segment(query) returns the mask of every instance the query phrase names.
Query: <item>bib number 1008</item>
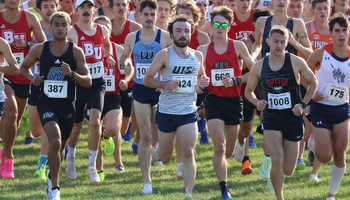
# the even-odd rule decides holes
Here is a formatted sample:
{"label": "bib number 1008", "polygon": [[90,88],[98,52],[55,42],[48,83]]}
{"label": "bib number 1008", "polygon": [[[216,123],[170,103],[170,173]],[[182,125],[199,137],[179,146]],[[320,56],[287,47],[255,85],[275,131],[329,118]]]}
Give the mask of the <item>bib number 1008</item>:
{"label": "bib number 1008", "polygon": [[292,107],[291,104],[291,97],[289,92],[286,93],[276,94],[274,94],[268,93],[268,108],[271,109],[275,109],[279,110],[286,109],[290,109]]}

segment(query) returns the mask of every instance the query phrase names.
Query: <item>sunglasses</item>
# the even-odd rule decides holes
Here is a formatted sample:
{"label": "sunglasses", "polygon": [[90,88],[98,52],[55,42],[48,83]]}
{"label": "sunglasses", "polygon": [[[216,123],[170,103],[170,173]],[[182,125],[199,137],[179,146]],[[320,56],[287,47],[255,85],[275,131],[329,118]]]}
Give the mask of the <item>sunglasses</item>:
{"label": "sunglasses", "polygon": [[219,28],[221,25],[222,29],[226,29],[230,26],[226,23],[224,23],[214,22],[213,25],[215,28]]}

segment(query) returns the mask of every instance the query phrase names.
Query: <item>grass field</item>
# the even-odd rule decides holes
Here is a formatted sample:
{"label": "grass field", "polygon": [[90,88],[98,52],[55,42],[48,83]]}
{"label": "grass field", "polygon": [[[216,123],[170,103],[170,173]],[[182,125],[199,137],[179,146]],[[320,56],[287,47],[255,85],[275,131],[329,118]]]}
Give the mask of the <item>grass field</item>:
{"label": "grass field", "polygon": [[[61,167],[60,179],[61,199],[104,199],[133,199],[137,200],[170,199],[183,199],[184,191],[184,187],[183,180],[175,177],[176,173],[176,160],[175,158],[168,164],[163,167],[156,166],[152,166],[151,173],[153,184],[153,194],[145,196],[140,194],[143,188],[141,173],[138,162],[138,157],[132,155],[131,146],[123,144],[122,149],[123,162],[126,172],[117,174],[114,169],[115,165],[113,157],[104,157],[104,169],[106,176],[105,181],[98,184],[89,184],[87,170],[88,157],[87,140],[87,128],[85,126],[78,145],[76,156],[76,161],[78,176],[77,181],[69,181],[66,177],[64,171],[65,161]],[[17,138],[14,151],[15,159],[15,179],[11,180],[0,179],[0,199],[12,200],[13,199],[46,199],[45,192],[46,183],[34,177],[34,173],[36,169],[39,156],[40,143],[40,139],[35,139],[34,146],[23,146],[25,135],[20,132]],[[228,168],[228,182],[233,184],[231,192],[235,200],[262,200],[275,199],[274,194],[266,193],[266,183],[259,176],[259,168],[263,157],[262,148],[262,136],[257,133],[253,133],[258,148],[250,149],[250,158],[252,162],[253,173],[245,176],[241,176],[241,163],[236,162],[233,158],[227,159],[230,165]],[[330,171],[332,163],[324,164],[319,173],[320,183],[308,181],[308,177],[311,169],[307,160],[307,156],[308,152],[305,152],[304,159],[308,167],[303,171],[296,171],[294,175],[285,178],[284,196],[286,200],[325,200],[328,189],[330,178]],[[221,194],[212,163],[213,149],[213,145],[201,145],[197,144],[196,150],[197,176],[193,195],[194,199],[213,200],[221,199]],[[349,173],[346,172],[341,185],[336,196],[336,200],[350,200],[350,180]],[[349,158],[349,148],[347,153]]]}

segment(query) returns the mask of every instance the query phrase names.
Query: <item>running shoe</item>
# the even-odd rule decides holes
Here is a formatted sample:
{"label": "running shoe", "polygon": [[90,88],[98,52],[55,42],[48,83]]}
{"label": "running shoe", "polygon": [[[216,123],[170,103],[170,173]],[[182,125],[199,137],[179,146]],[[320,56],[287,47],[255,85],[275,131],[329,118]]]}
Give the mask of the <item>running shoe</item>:
{"label": "running shoe", "polygon": [[314,136],[312,133],[308,139],[308,140],[307,144],[308,142],[309,151],[314,151],[315,149],[315,143]]}
{"label": "running shoe", "polygon": [[270,177],[267,182],[267,192],[270,193],[275,193],[272,183]]}
{"label": "running shoe", "polygon": [[69,180],[74,181],[77,179],[77,176],[75,164],[75,158],[73,162],[68,161],[68,159],[66,160],[65,173],[66,175]]}
{"label": "running shoe", "polygon": [[187,194],[184,196],[184,200],[193,200],[193,198],[191,194]]}
{"label": "running shoe", "polygon": [[51,198],[52,186],[52,182],[50,178],[49,179],[50,169],[48,169],[46,173],[47,179],[46,195],[46,196],[49,200]]}
{"label": "running shoe", "polygon": [[155,161],[154,164],[154,166],[163,166],[163,165],[162,161],[158,160],[160,161]]}
{"label": "running shoe", "polygon": [[138,144],[135,144],[133,141],[132,145],[133,155],[137,155],[138,148]]}
{"label": "running shoe", "polygon": [[335,200],[335,198],[333,197],[330,197],[326,198],[326,200]]}
{"label": "running shoe", "polygon": [[229,187],[228,186],[222,195],[223,200],[233,200],[233,198],[232,198],[230,193],[229,190],[229,189],[231,186],[229,186]]}
{"label": "running shoe", "polygon": [[50,200],[60,200],[60,190],[59,189],[55,189],[51,191],[51,193]]}
{"label": "running shoe", "polygon": [[120,165],[115,168],[115,169],[117,173],[120,173],[125,171],[124,168],[124,166]]}
{"label": "running shoe", "polygon": [[262,164],[260,168],[259,173],[262,178],[266,180],[270,178],[271,164],[271,157],[264,155],[263,163]]}
{"label": "running shoe", "polygon": [[319,182],[320,181],[317,176],[317,174],[310,174],[309,179],[309,180],[313,180],[317,182]]}
{"label": "running shoe", "polygon": [[122,135],[122,139],[125,141],[130,141],[131,137],[131,132],[129,131],[127,131],[126,134]]}
{"label": "running shoe", "polygon": [[298,158],[296,169],[299,170],[304,170],[306,167],[305,163],[303,162],[302,158]]}
{"label": "running shoe", "polygon": [[243,174],[241,175],[247,175],[252,173],[252,169],[251,164],[249,160],[246,160],[243,164],[241,173]]}
{"label": "running shoe", "polygon": [[182,163],[181,165],[177,165],[177,172],[176,177],[178,178],[183,177],[182,171],[183,165]]}
{"label": "running shoe", "polygon": [[142,194],[152,194],[152,184],[148,183],[146,184],[144,184],[144,188],[142,192]]}
{"label": "running shoe", "polygon": [[315,155],[316,154],[312,151],[309,151],[308,155],[308,159],[311,167],[312,166],[313,166]]}
{"label": "running shoe", "polygon": [[89,182],[92,183],[98,183],[100,182],[100,178],[97,172],[97,169],[95,168],[89,168],[88,170],[89,178]]}
{"label": "running shoe", "polygon": [[26,138],[25,142],[24,143],[25,147],[27,145],[33,145],[34,143],[34,142],[33,138]]}
{"label": "running shoe", "polygon": [[0,142],[2,142],[2,138],[0,136]]}
{"label": "running shoe", "polygon": [[108,137],[110,138],[106,138],[104,139],[105,143],[105,148],[104,148],[106,156],[112,156],[115,150],[115,145],[112,137]]}
{"label": "running shoe", "polygon": [[105,175],[103,171],[99,172],[98,171],[98,175],[99,177],[101,182],[104,181],[105,177]]}
{"label": "running shoe", "polygon": [[34,177],[37,177],[41,180],[47,181],[45,180],[47,180],[46,175],[45,167],[46,169],[45,165],[41,165],[38,171],[37,169],[35,172]]}
{"label": "running shoe", "polygon": [[256,144],[254,142],[254,138],[252,134],[250,134],[249,137],[249,147],[257,148]]}
{"label": "running shoe", "polygon": [[237,162],[242,162],[242,161],[244,157],[244,153],[245,143],[243,145],[241,144],[237,141],[236,148],[234,152],[234,158],[235,158]]}
{"label": "running shoe", "polygon": [[5,159],[4,167],[3,172],[2,170],[1,176],[6,179],[13,179],[14,177],[14,168],[13,170],[14,163],[14,159],[7,159],[6,161]]}

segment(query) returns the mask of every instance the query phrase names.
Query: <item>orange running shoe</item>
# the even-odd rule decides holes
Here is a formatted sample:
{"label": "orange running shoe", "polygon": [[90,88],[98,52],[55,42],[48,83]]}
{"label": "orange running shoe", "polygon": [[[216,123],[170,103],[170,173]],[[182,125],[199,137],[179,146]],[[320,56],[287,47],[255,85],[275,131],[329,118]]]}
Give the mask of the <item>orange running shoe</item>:
{"label": "orange running shoe", "polygon": [[242,174],[243,175],[247,175],[252,173],[252,168],[249,160],[247,160],[243,163],[242,172],[241,170]]}

